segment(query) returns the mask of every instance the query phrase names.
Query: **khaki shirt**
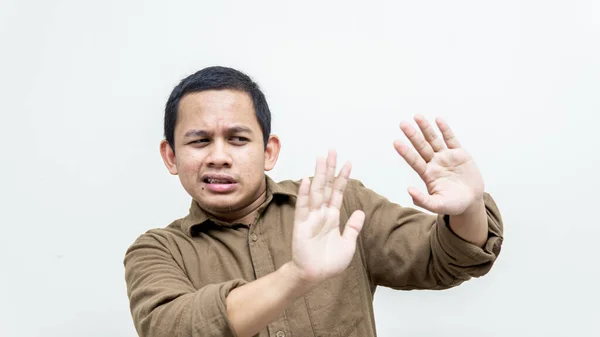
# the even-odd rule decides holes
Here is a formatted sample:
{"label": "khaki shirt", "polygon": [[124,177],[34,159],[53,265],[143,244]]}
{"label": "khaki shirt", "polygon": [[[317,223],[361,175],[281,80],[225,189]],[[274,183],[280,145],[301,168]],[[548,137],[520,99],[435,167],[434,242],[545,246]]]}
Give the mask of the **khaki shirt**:
{"label": "khaki shirt", "polygon": [[[259,215],[252,226],[240,224],[227,224],[212,219],[193,201],[188,216],[175,221],[165,228],[150,230],[138,238],[128,249],[124,260],[127,288],[134,325],[141,337],[210,336],[235,336],[227,315],[225,298],[231,290],[275,271],[291,259],[291,242],[294,219],[294,208],[299,181],[285,181],[276,183],[267,177],[267,200],[259,209]],[[447,225],[448,216],[434,215],[392,203],[364,186],[358,180],[350,180],[345,192],[340,222],[344,225],[354,210],[363,210],[366,215],[365,223],[358,240],[356,252],[349,266],[343,274],[326,281],[291,305],[259,334],[260,337],[349,336],[372,337],[376,335],[372,301],[376,286],[383,286],[398,289],[444,289],[456,286],[472,277],[478,277],[487,273],[499,254],[503,238],[503,224],[497,206],[488,194],[483,195],[488,217],[488,242],[481,248],[465,241],[453,233]]]}

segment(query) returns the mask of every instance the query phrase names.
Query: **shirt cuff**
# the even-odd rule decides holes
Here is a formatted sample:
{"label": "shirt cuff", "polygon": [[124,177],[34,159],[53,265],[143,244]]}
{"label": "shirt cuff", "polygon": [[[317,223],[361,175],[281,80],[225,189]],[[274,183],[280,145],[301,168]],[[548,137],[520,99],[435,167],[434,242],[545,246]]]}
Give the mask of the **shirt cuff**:
{"label": "shirt cuff", "polygon": [[200,289],[199,293],[196,294],[196,300],[191,310],[196,311],[192,316],[192,336],[226,336],[237,337],[237,336],[228,316],[226,304],[226,298],[232,290],[247,283],[247,281],[241,279],[237,279],[217,284],[210,284]]}
{"label": "shirt cuff", "polygon": [[442,249],[451,259],[453,263],[461,267],[473,267],[477,266],[481,267],[479,271],[472,273],[472,276],[477,276],[485,274],[491,267],[491,263],[495,261],[500,252],[503,239],[502,232],[501,223],[498,218],[499,214],[497,207],[491,198],[488,194],[484,194],[484,201],[486,209],[488,226],[488,239],[482,248],[463,239],[453,232],[449,226],[449,215],[438,215],[437,220],[437,233],[438,241]]}

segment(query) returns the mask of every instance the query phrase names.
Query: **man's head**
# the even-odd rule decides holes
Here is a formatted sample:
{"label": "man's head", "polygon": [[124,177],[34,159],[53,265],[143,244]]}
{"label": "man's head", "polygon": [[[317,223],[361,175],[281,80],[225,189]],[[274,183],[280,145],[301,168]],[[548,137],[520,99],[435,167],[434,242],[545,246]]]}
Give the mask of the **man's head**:
{"label": "man's head", "polygon": [[209,90],[222,90],[227,89],[241,91],[249,95],[254,106],[255,114],[262,131],[265,147],[271,131],[271,114],[265,97],[259,87],[249,76],[235,69],[225,67],[216,66],[205,68],[189,76],[181,81],[173,90],[166,104],[164,122],[164,137],[174,150],[174,132],[178,119],[178,108],[180,100],[188,93],[199,92]]}
{"label": "man's head", "polygon": [[246,75],[234,69],[222,67],[208,67],[184,79],[173,90],[166,105],[164,125],[165,139],[161,143],[161,154],[166,165],[170,172],[178,175],[185,190],[206,210],[214,214],[220,214],[232,212],[242,209],[253,203],[265,190],[264,170],[272,170],[277,159],[280,146],[279,139],[270,133],[270,112],[265,98],[258,86]]}

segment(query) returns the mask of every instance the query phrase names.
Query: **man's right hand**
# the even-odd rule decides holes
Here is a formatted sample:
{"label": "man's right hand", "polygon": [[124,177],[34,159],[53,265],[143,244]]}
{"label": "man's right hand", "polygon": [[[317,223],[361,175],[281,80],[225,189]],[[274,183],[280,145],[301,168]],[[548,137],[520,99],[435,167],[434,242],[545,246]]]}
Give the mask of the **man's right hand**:
{"label": "man's right hand", "polygon": [[291,263],[301,281],[314,286],[327,279],[340,274],[347,268],[355,252],[357,237],[363,226],[365,215],[362,211],[355,211],[348,220],[342,234],[339,225],[343,194],[349,179],[351,168],[349,163],[345,164],[336,178],[335,174],[337,157],[335,151],[329,151],[327,159],[318,158],[314,177],[311,183],[307,178],[303,179],[299,189],[296,205],[292,245],[292,259]]}
{"label": "man's right hand", "polygon": [[232,290],[226,298],[226,306],[229,319],[237,335],[241,337],[254,336],[261,331],[299,297],[318,286],[322,281],[342,273],[348,266],[355,252],[357,237],[363,225],[365,216],[362,211],[355,211],[348,221],[341,235],[339,226],[340,210],[342,205],[343,193],[348,182],[351,167],[347,163],[341,170],[338,176],[334,178],[336,167],[336,154],[331,150],[326,161],[322,158],[317,161],[316,172],[311,184],[308,179],[304,179],[300,186],[296,203],[295,219],[292,242],[292,260],[286,263],[274,272]]}

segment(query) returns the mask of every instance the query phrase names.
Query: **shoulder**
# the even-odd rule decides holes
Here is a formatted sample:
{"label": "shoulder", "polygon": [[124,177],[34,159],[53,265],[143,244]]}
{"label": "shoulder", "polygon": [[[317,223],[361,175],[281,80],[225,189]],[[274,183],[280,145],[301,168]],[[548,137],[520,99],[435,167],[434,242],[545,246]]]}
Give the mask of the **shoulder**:
{"label": "shoulder", "polygon": [[268,178],[267,183],[268,181],[268,188],[273,195],[282,195],[290,197],[297,197],[297,193],[302,180],[284,180],[276,182]]}
{"label": "shoulder", "polygon": [[365,187],[364,183],[361,181],[357,179],[349,179],[348,182],[347,187],[347,191],[348,189],[355,190],[364,189]]}
{"label": "shoulder", "polygon": [[[296,196],[301,183],[303,179],[297,179],[295,180],[290,179],[286,180],[282,180],[277,182],[272,182],[271,186],[272,190],[275,194],[285,194],[289,195]],[[345,195],[351,194],[359,197],[363,194],[373,192],[366,187],[361,180],[355,179],[349,179],[346,186],[345,191]],[[308,179],[312,181],[313,177],[312,176]]]}
{"label": "shoulder", "polygon": [[288,180],[283,180],[276,182],[276,185],[281,189],[287,191],[296,193],[300,185],[301,181],[301,179],[294,180],[292,179],[286,179]]}
{"label": "shoulder", "polygon": [[[348,206],[353,205],[360,203],[362,199],[369,199],[377,195],[375,192],[367,188],[364,183],[360,180],[351,178],[350,180],[349,178],[344,191],[344,204]],[[298,179],[299,180],[284,180],[276,183],[278,191],[284,191],[284,194],[288,194],[296,196],[302,180]],[[313,177],[312,176],[308,178],[312,181]]]}
{"label": "shoulder", "polygon": [[[303,179],[295,179],[297,180],[289,179],[286,180],[282,180],[274,183],[278,189],[288,192],[296,194]],[[352,178],[348,180],[346,190],[351,189],[358,189],[365,188],[363,182],[357,179],[352,179]],[[312,176],[307,178],[312,181],[314,177]]]}
{"label": "shoulder", "polygon": [[135,246],[142,244],[168,248],[171,246],[176,245],[176,242],[184,238],[185,235],[182,229],[182,225],[184,218],[180,218],[175,220],[165,227],[152,228],[141,234],[132,242],[128,250]]}

